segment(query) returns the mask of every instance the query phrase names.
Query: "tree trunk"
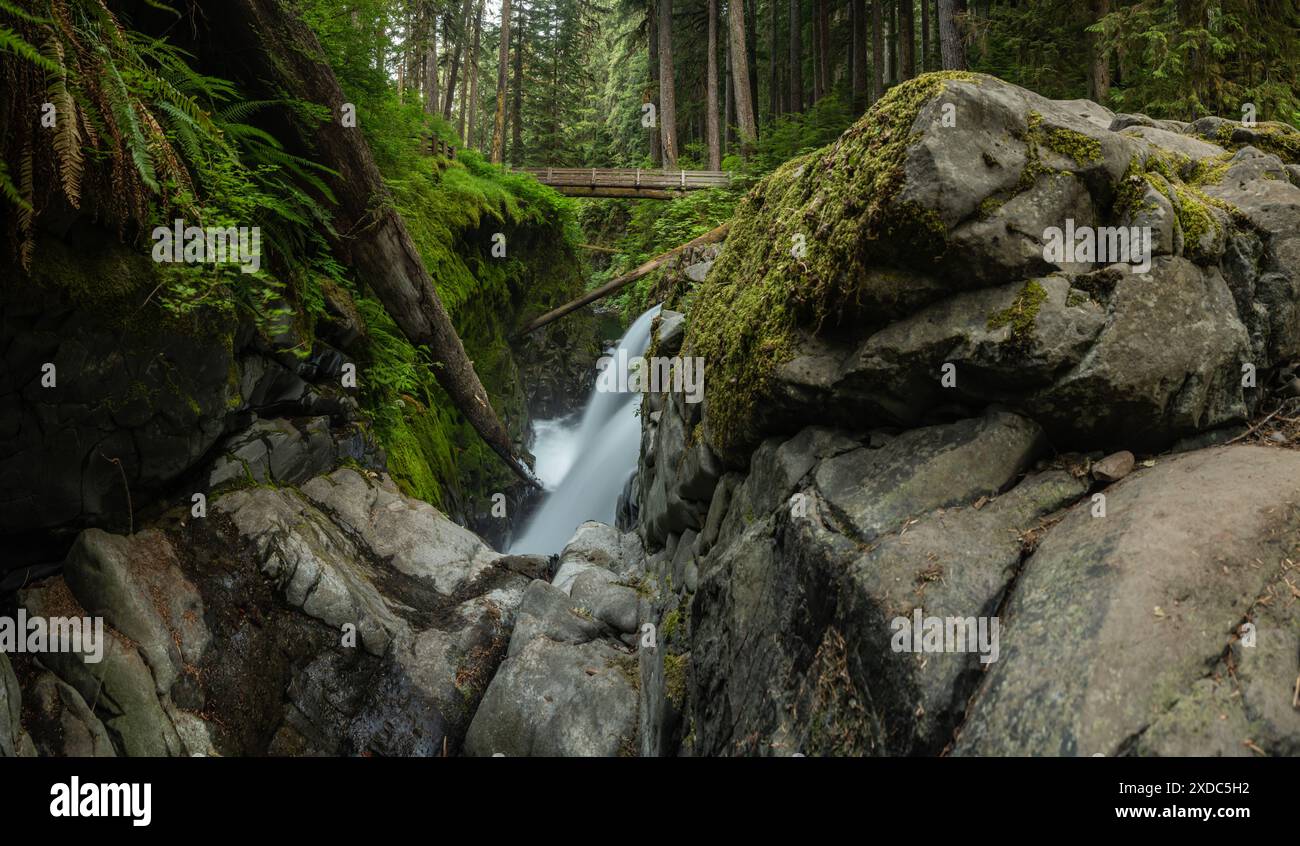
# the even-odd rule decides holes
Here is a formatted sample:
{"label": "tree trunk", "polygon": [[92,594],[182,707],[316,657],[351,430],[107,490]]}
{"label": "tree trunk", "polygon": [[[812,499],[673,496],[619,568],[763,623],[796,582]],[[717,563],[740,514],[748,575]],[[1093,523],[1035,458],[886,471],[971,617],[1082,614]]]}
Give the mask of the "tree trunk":
{"label": "tree trunk", "polygon": [[872,0],[872,102],[878,101],[883,95],[884,89],[884,52],[882,0]]}
{"label": "tree trunk", "polygon": [[454,404],[484,440],[518,476],[536,485],[531,473],[515,453],[507,431],[497,417],[426,268],[395,206],[359,128],[343,126],[337,117],[345,97],[313,31],[280,0],[232,0],[223,7],[222,15],[209,18],[210,25],[220,30],[219,41],[232,57],[247,64],[244,82],[252,87],[261,84],[269,95],[328,105],[336,117],[313,127],[301,141],[304,149],[311,147],[315,159],[337,173],[325,178],[337,200],[334,222],[338,235],[334,240],[335,249],[355,270],[358,278],[370,286],[402,332],[416,347],[427,346],[434,362],[433,373]]}
{"label": "tree trunk", "polygon": [[[1101,35],[1094,33],[1087,33],[1090,59],[1089,97],[1096,102],[1103,103],[1107,99],[1110,88],[1110,72],[1109,57],[1101,42]],[[1110,12],[1110,0],[1092,0],[1092,23],[1098,22]]]}
{"label": "tree trunk", "polygon": [[957,18],[965,9],[965,0],[938,0],[938,21],[940,36],[941,64],[944,70],[965,70],[967,66],[964,44]]}
{"label": "tree trunk", "polygon": [[721,167],[721,145],[719,121],[718,72],[718,0],[708,0],[707,7],[708,20],[707,31],[706,110],[706,127],[709,169],[718,171]]}
{"label": "tree trunk", "polygon": [[731,153],[734,140],[735,112],[735,103],[731,54],[730,28],[724,42],[724,74],[723,147],[724,156]]}
{"label": "tree trunk", "polygon": [[820,96],[825,97],[831,93],[831,45],[829,19],[829,0],[817,0],[817,15],[818,37],[820,44],[818,58],[818,84],[821,92]]}
{"label": "tree trunk", "polygon": [[651,92],[654,122],[650,128],[650,150],[652,164],[657,167],[663,166],[663,154],[660,124],[661,123],[660,106],[658,99],[660,85],[658,19],[657,5],[651,3],[647,12],[647,27]]}
{"label": "tree trunk", "polygon": [[[478,45],[474,44],[472,48],[469,42],[469,0],[465,0],[465,43],[463,67],[460,72],[460,119],[456,124],[456,132],[460,137],[461,148],[469,143],[469,136],[465,127],[465,123],[468,119],[468,113],[473,111],[473,106],[469,100],[469,78],[478,75]],[[478,18],[474,19],[474,35],[477,36]],[[483,0],[478,0],[481,6]]]}
{"label": "tree trunk", "polygon": [[755,137],[757,137],[757,111],[759,102],[758,91],[758,68],[756,48],[757,44],[757,22],[756,9],[758,0],[753,0],[745,9],[747,67],[749,72],[748,76],[750,101],[755,120]]}
{"label": "tree trunk", "polygon": [[930,0],[921,0],[920,6],[921,10],[921,41],[919,67],[920,72],[924,73],[933,69],[930,53]]}
{"label": "tree trunk", "polygon": [[913,0],[899,0],[899,35],[901,80],[907,80],[912,78],[916,75],[915,56],[915,33]]}
{"label": "tree trunk", "polygon": [[616,278],[570,302],[540,316],[529,323],[517,333],[516,337],[526,335],[590,303],[600,299],[645,276],[662,266],[667,260],[690,248],[716,242],[725,239],[730,226],[729,221],[708,232],[663,253],[647,261],[629,273]]}
{"label": "tree trunk", "polygon": [[757,137],[753,106],[753,101],[750,95],[749,72],[745,33],[744,0],[730,0],[729,17],[730,45],[736,121],[742,153],[746,158],[752,154]]}
{"label": "tree trunk", "polygon": [[425,113],[431,115],[439,114],[439,84],[437,68],[438,55],[437,50],[437,16],[432,7],[432,3],[428,3],[426,7],[428,34],[428,41],[425,58]]}
{"label": "tree trunk", "polygon": [[660,132],[664,169],[676,169],[678,153],[676,126],[675,83],[672,46],[672,0],[658,0],[658,27],[659,93],[660,102],[659,115]]}
{"label": "tree trunk", "polygon": [[812,87],[810,103],[815,103],[821,100],[824,95],[821,84],[821,55],[824,48],[821,41],[820,16],[820,11],[823,0],[812,0],[812,10],[810,22],[811,50],[810,65]]}
{"label": "tree trunk", "polygon": [[803,64],[802,47],[802,15],[801,0],[789,0],[789,46],[790,82],[789,93],[790,99],[789,108],[791,112],[802,112],[804,97],[802,68]]}
{"label": "tree trunk", "polygon": [[778,60],[779,0],[773,0],[770,4],[769,39],[769,78],[768,119],[770,123],[774,123],[781,111],[780,82],[778,66]]}
{"label": "tree trunk", "polygon": [[466,75],[469,80],[469,87],[468,98],[465,103],[463,114],[467,114],[467,126],[464,138],[465,145],[476,145],[476,121],[479,104],[479,67],[481,32],[484,0],[478,0],[474,28],[472,47],[466,65]]}
{"label": "tree trunk", "polygon": [[891,86],[898,82],[898,49],[897,26],[897,0],[888,0],[886,23],[886,74],[887,84]]}
{"label": "tree trunk", "polygon": [[[446,100],[444,104],[444,119],[450,121],[452,117],[453,102],[457,89],[458,82],[462,82],[460,68],[466,51],[469,28],[469,18],[471,11],[471,0],[464,0],[458,30],[455,34],[456,40],[449,76]],[[463,111],[464,93],[462,89],[460,96]]]}
{"label": "tree trunk", "polygon": [[491,159],[492,163],[499,164],[503,163],[505,136],[505,118],[507,87],[507,73],[509,61],[509,38],[510,0],[502,0],[501,13],[501,23],[495,112]]}
{"label": "tree trunk", "polygon": [[523,56],[525,44],[525,17],[522,4],[518,10],[517,25],[514,29],[515,46],[514,63],[514,102],[511,114],[512,137],[511,142],[511,163],[518,165],[524,161],[524,153],[522,139],[523,69]]}
{"label": "tree trunk", "polygon": [[853,103],[855,112],[859,112],[866,107],[868,95],[867,16],[865,0],[851,0],[853,12],[852,42],[853,46],[852,89]]}

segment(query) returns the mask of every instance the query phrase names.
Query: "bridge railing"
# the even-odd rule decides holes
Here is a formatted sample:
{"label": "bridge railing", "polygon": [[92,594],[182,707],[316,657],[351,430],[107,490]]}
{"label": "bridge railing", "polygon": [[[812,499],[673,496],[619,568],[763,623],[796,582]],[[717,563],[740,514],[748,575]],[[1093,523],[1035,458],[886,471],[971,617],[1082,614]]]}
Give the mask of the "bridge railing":
{"label": "bridge railing", "polygon": [[559,187],[580,187],[639,188],[663,190],[693,190],[716,187],[724,187],[730,183],[730,174],[723,171],[647,169],[637,168],[516,168],[521,172],[529,173],[544,184]]}

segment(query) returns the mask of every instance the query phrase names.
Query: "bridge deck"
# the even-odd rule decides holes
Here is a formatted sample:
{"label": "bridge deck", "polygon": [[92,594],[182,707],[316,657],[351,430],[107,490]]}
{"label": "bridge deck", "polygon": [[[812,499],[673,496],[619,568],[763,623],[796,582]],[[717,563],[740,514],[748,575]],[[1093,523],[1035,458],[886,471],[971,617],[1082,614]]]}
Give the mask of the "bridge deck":
{"label": "bridge deck", "polygon": [[666,198],[681,192],[727,186],[730,182],[730,175],[722,171],[701,171],[618,168],[521,168],[520,171],[531,174],[541,182],[571,196],[593,196]]}

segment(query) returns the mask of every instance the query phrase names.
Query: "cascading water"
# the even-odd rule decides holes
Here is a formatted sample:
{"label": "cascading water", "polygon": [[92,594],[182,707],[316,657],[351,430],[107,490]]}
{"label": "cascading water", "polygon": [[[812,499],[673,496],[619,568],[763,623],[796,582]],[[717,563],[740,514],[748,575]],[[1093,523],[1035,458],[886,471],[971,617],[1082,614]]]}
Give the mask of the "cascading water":
{"label": "cascading water", "polygon": [[[613,524],[618,498],[627,479],[636,466],[640,437],[640,422],[636,413],[641,394],[633,391],[618,393],[594,388],[580,417],[576,415],[564,419],[535,422],[533,453],[536,458],[536,474],[547,489],[543,501],[508,548],[511,553],[558,553],[580,524],[590,519]],[[656,305],[636,319],[609,355],[613,357],[613,367],[643,355],[649,346],[651,323],[661,308]],[[625,377],[617,384],[627,384]]]}

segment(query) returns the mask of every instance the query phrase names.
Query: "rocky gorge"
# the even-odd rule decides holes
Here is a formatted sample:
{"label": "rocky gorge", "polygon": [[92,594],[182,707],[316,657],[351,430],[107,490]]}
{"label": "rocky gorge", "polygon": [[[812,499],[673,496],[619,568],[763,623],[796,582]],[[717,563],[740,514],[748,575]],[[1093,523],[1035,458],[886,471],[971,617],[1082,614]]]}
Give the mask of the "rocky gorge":
{"label": "rocky gorge", "polygon": [[[643,397],[638,468],[622,492],[616,525],[582,524],[558,556],[508,555],[401,486],[336,377],[348,359],[345,306],[319,355],[291,361],[228,326],[217,345],[178,335],[167,352],[120,358],[81,338],[95,316],[38,302],[6,301],[3,405],[0,527],[43,556],[53,527],[73,539],[57,565],[15,568],[3,601],[41,616],[103,616],[109,637],[98,665],[73,654],[0,657],[0,755],[1300,755],[1300,288],[1300,134],[1279,124],[1157,121],[1083,101],[1052,101],[988,76],[930,73],[894,88],[834,144],[790,162],[757,184],[740,206],[725,245],[686,254],[668,273],[650,354],[704,358],[704,402],[659,392]],[[1150,267],[1046,260],[1043,233],[1070,220],[1081,227],[1134,226],[1151,231]],[[892,620],[996,618],[999,656],[988,663],[971,650],[897,650]],[[52,401],[33,381],[52,354],[61,374],[92,373]],[[131,456],[130,490],[151,492],[142,511],[118,495]],[[174,384],[174,401],[132,403]]]}

